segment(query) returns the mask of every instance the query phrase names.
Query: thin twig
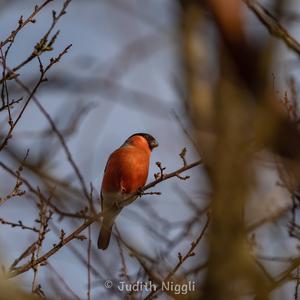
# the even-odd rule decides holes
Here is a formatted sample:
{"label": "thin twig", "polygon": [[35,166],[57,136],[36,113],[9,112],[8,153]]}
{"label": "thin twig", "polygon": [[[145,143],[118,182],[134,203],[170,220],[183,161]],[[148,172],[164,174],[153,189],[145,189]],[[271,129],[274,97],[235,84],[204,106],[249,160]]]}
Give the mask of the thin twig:
{"label": "thin twig", "polygon": [[88,239],[87,256],[87,270],[88,278],[87,295],[87,300],[91,300],[91,228],[89,225],[88,230]]}
{"label": "thin twig", "polygon": [[13,228],[17,228],[15,227],[27,230],[33,231],[38,233],[39,231],[40,230],[35,227],[32,227],[24,225],[22,221],[20,220],[16,223],[17,222],[13,222],[5,220],[2,218],[0,218],[0,224],[7,225],[11,226]]}
{"label": "thin twig", "polygon": [[269,11],[258,2],[255,0],[243,0],[250,9],[257,17],[261,22],[268,30],[272,35],[282,40],[286,45],[289,49],[293,50],[296,54],[300,55],[300,45],[298,41],[292,37],[289,33]]}
{"label": "thin twig", "polygon": [[[173,276],[177,271],[189,257],[194,256],[194,251],[196,247],[202,239],[204,235],[209,224],[210,220],[209,215],[207,219],[207,220],[201,232],[196,240],[191,243],[191,246],[187,253],[183,256],[179,253],[178,256],[179,260],[177,264],[175,266],[169,273],[162,281],[163,282],[168,282]],[[162,287],[161,283],[157,288],[157,289],[151,291],[145,298],[145,300],[149,300],[153,298],[161,289]]]}
{"label": "thin twig", "polygon": [[53,0],[46,0],[40,5],[36,5],[32,14],[25,20],[24,21],[22,15],[18,23],[18,27],[14,30],[11,33],[4,41],[0,42],[0,48],[4,47],[6,44],[10,43],[12,44],[13,43],[16,36],[27,24],[31,23],[35,23],[35,16],[47,5],[51,2],[53,2]]}

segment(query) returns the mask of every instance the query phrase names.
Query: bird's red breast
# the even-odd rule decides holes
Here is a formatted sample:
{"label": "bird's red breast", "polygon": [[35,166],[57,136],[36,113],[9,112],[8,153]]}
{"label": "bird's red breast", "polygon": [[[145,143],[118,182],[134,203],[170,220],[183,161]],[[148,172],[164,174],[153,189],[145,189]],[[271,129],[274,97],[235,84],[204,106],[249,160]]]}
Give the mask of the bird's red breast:
{"label": "bird's red breast", "polygon": [[102,190],[106,192],[120,192],[129,193],[136,192],[137,190],[145,185],[148,175],[149,163],[151,151],[145,138],[138,136],[133,136],[121,147],[112,153],[108,160],[103,179],[102,186]]}

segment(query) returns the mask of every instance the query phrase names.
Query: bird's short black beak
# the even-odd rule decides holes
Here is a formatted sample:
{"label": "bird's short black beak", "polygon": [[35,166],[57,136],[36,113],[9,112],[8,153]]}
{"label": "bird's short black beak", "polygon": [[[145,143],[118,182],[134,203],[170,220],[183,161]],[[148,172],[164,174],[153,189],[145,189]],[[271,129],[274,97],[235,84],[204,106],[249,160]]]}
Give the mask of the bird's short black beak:
{"label": "bird's short black beak", "polygon": [[159,144],[156,140],[152,140],[150,143],[151,150],[152,149],[153,149],[159,146]]}

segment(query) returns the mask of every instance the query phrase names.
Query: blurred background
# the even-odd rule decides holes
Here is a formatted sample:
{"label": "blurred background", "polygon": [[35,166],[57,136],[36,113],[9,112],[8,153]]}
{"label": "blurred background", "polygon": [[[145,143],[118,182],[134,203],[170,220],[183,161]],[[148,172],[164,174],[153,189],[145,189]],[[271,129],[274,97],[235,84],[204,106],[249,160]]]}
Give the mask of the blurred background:
{"label": "blurred background", "polygon": [[[162,299],[298,299],[299,271],[299,228],[297,223],[299,164],[298,73],[300,46],[297,42],[300,9],[298,1],[206,1],[111,0],[107,1],[29,1],[1,0],[0,7],[1,75],[1,122],[0,219],[1,263],[4,275],[12,274],[16,268],[41,257],[92,216],[86,191],[90,193],[96,212],[100,211],[99,191],[104,168],[109,154],[135,132],[148,132],[158,140],[160,146],[152,152],[148,183],[154,180],[154,173],[160,172],[155,162],[160,161],[167,174],[181,168],[185,163],[179,154],[186,148],[185,158],[188,165],[202,158],[204,162],[181,174],[190,178],[175,177],[164,181],[150,190],[162,195],[145,195],[123,210],[117,221],[108,251],[98,251],[96,243],[100,224],[96,222],[48,258],[45,265],[37,265],[9,279],[27,294],[52,299],[141,299],[155,297]],[[181,284],[191,281],[196,283],[196,289],[186,295],[162,292],[153,293],[143,290],[135,293],[121,292],[116,287],[117,282],[159,281],[170,280]],[[62,58],[47,70],[50,59],[61,54]],[[105,280],[112,280],[115,286],[108,290],[104,285]],[[42,65],[47,81],[39,83]],[[36,13],[23,28],[23,23],[36,9]],[[12,291],[3,278],[7,294]],[[62,52],[69,44],[73,44],[67,53]],[[209,218],[212,228],[206,228]],[[1,299],[8,299],[4,291]],[[11,32],[18,27],[16,36]]]}

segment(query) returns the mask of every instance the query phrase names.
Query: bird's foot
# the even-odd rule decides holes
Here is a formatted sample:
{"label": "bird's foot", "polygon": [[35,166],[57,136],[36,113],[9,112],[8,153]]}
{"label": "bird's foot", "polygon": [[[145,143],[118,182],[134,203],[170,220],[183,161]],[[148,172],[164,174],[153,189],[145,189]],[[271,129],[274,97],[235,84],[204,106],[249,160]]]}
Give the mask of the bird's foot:
{"label": "bird's foot", "polygon": [[137,194],[139,197],[143,196],[144,192],[143,188],[140,187],[139,189],[138,187]]}
{"label": "bird's foot", "polygon": [[117,209],[121,209],[122,207],[122,203],[121,202],[123,201],[117,200],[115,202],[115,206]]}

